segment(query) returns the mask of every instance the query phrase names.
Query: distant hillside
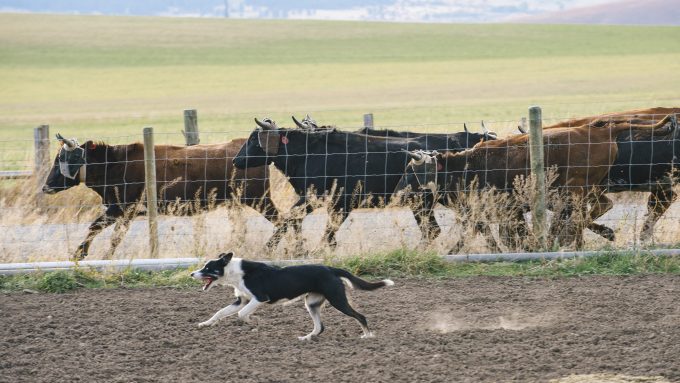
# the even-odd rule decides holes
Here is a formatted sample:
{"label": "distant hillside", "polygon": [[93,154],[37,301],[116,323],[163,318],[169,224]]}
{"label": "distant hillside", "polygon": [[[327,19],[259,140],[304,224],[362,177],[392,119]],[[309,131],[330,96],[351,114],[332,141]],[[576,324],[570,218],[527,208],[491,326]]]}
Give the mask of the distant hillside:
{"label": "distant hillside", "polygon": [[104,1],[99,0],[0,0],[0,12],[20,12],[121,15],[211,17],[225,17],[243,19],[304,19],[327,20],[370,20],[412,22],[497,22],[512,17],[543,14],[582,6],[602,3],[609,0],[409,0],[147,0],[143,1],[131,0]]}
{"label": "distant hillside", "polygon": [[539,15],[530,16],[508,20],[515,22],[540,23],[551,24],[555,23],[574,24],[610,24],[633,25],[680,25],[680,2],[676,0],[620,0],[605,4],[576,8]]}

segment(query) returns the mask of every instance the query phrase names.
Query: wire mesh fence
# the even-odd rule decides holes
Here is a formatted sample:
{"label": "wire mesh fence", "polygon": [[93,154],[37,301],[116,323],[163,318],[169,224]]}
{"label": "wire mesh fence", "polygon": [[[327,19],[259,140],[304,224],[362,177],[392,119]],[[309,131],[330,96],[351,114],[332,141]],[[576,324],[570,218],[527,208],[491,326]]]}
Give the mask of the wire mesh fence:
{"label": "wire mesh fence", "polygon": [[[365,126],[333,127],[331,122],[305,118],[277,123],[263,118],[230,140],[236,133],[205,127],[188,130],[197,120],[189,115],[186,131],[154,133],[157,208],[158,252],[161,257],[201,256],[230,248],[256,258],[285,259],[331,253],[340,255],[384,251],[399,248],[416,248],[442,253],[490,253],[526,251],[677,246],[680,241],[680,212],[676,203],[680,141],[676,118],[680,109],[654,109],[577,119],[542,118],[546,176],[547,242],[537,241],[534,214],[537,182],[532,176],[526,120],[446,123],[372,128],[373,117],[365,118]],[[6,177],[0,183],[1,262],[147,257],[150,251],[145,190],[145,160],[141,134],[51,139],[48,157],[42,170],[34,171],[38,156],[29,151],[12,149],[26,146],[26,140],[0,142],[0,170],[33,172],[31,178]]]}

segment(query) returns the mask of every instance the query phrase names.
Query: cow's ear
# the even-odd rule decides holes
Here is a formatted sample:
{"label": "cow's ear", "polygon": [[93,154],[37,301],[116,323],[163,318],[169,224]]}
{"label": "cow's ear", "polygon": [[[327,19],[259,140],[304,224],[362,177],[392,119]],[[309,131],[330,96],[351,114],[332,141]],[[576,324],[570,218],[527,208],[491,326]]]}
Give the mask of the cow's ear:
{"label": "cow's ear", "polygon": [[280,135],[278,131],[274,130],[263,130],[258,132],[258,139],[260,147],[270,156],[275,156],[278,152],[279,147],[280,143]]}
{"label": "cow's ear", "polygon": [[92,150],[96,149],[97,145],[96,143],[90,140],[88,140],[85,144],[84,146],[86,150]]}
{"label": "cow's ear", "polygon": [[219,259],[225,264],[227,264],[232,258],[234,254],[232,253],[234,252],[231,252],[227,253],[223,253],[219,255]]}

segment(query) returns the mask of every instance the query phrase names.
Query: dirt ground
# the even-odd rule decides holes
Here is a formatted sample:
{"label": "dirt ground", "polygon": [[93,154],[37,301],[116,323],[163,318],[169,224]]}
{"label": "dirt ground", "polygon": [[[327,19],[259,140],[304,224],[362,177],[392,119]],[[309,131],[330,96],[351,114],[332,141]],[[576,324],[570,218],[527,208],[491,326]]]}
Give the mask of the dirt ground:
{"label": "dirt ground", "polygon": [[[481,277],[440,280],[396,279],[396,286],[371,292],[352,291],[354,306],[366,316],[377,337],[361,340],[359,324],[327,306],[321,313],[327,330],[312,342],[300,342],[297,337],[310,331],[313,325],[301,302],[263,307],[256,314],[261,324],[256,328],[239,322],[236,318],[228,318],[213,327],[200,329],[195,326],[231,301],[231,292],[218,287],[204,293],[198,289],[143,289],[85,290],[63,295],[13,293],[0,295],[0,382],[215,382],[300,382],[305,381],[402,382],[452,382],[547,381],[575,375],[603,374],[645,377],[664,376],[633,381],[680,381],[680,276],[654,275],[627,277],[598,276],[578,278],[544,279]],[[596,381],[591,375],[587,379],[570,381]]]}

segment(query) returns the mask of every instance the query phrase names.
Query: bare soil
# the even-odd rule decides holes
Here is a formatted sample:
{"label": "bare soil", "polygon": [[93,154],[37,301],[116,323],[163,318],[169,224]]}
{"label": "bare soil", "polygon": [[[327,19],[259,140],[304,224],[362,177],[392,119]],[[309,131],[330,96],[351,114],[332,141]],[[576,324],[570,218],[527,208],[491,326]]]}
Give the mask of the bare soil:
{"label": "bare soil", "polygon": [[366,316],[377,337],[359,340],[360,328],[355,321],[326,306],[322,312],[326,331],[310,343],[296,340],[311,330],[313,324],[301,302],[263,307],[256,313],[261,323],[255,328],[230,317],[210,328],[197,329],[197,324],[231,301],[231,292],[217,287],[206,293],[196,289],[140,289],[84,290],[63,295],[13,293],[0,295],[0,382],[106,381],[111,382],[261,382],[340,381],[367,382],[451,382],[546,381],[574,375],[607,374],[644,377],[663,376],[669,381],[680,381],[680,276],[652,275],[627,277],[599,276],[576,278],[540,279],[497,277],[477,277],[440,280],[396,279],[396,286],[371,292],[351,291],[355,307]]}

